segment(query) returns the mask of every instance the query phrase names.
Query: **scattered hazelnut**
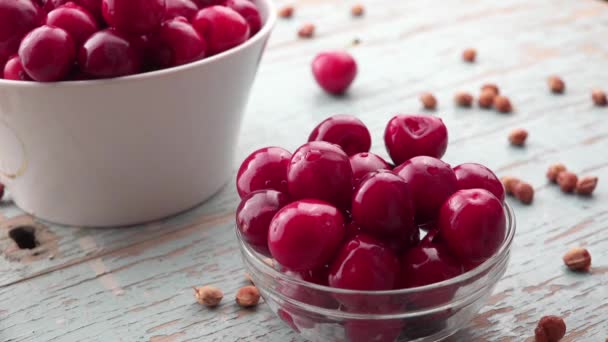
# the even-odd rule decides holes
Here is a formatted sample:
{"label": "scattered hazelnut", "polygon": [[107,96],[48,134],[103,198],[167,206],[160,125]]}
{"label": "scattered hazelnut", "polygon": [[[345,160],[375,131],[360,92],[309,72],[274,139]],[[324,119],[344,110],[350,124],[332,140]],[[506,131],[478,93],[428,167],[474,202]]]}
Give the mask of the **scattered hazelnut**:
{"label": "scattered hazelnut", "polygon": [[576,187],[578,179],[578,177],[572,172],[566,171],[560,172],[557,178],[557,182],[563,192],[569,193],[574,191]]}
{"label": "scattered hazelnut", "polygon": [[361,39],[359,38],[354,38],[352,42],[352,45],[355,46],[360,45],[361,43]]}
{"label": "scattered hazelnut", "polygon": [[435,110],[437,106],[437,101],[434,95],[428,92],[427,92],[420,94],[420,100],[423,105],[425,109],[431,110]]}
{"label": "scattered hazelnut", "polygon": [[521,182],[520,180],[514,177],[509,176],[505,176],[501,178],[501,181],[504,187],[507,194],[513,194],[515,190],[516,185]]}
{"label": "scattered hazelnut", "polygon": [[312,38],[314,35],[315,31],[315,27],[314,25],[310,23],[305,23],[307,24],[302,25],[298,32],[298,36],[302,38]]}
{"label": "scattered hazelnut", "polygon": [[274,268],[274,260],[270,258],[264,258],[263,261],[265,264],[273,268]]}
{"label": "scattered hazelnut", "polygon": [[475,62],[476,56],[476,50],[472,48],[468,48],[464,50],[462,54],[462,57],[465,62],[471,63]]}
{"label": "scattered hazelnut", "polygon": [[524,129],[519,128],[514,130],[509,134],[509,140],[512,145],[519,146],[523,146],[528,136],[528,132]]}
{"label": "scattered hazelnut", "polygon": [[459,92],[455,94],[454,100],[457,105],[461,107],[471,107],[471,106],[473,102],[473,97],[470,93],[464,92]]}
{"label": "scattered hazelnut", "polygon": [[493,92],[495,96],[500,94],[500,91],[497,85],[496,84],[488,83],[481,86],[481,92],[488,90],[492,91]]}
{"label": "scattered hazelnut", "polygon": [[202,287],[195,287],[194,289],[197,302],[208,307],[216,307],[221,301],[223,297],[223,292],[217,288],[212,286],[204,286]]}
{"label": "scattered hazelnut", "polygon": [[512,106],[510,101],[507,97],[499,95],[494,98],[494,104],[493,102],[494,107],[498,112],[505,113],[510,113],[512,110]]}
{"label": "scattered hazelnut", "polygon": [[530,204],[533,202],[534,194],[534,189],[529,183],[523,182],[522,183],[521,181],[517,183],[513,189],[513,193],[515,197],[523,203],[526,204]]}
{"label": "scattered hazelnut", "polygon": [[294,7],[290,5],[286,5],[279,9],[278,15],[282,18],[290,18],[293,16],[294,8]]}
{"label": "scattered hazelnut", "polygon": [[237,304],[243,307],[252,307],[257,305],[260,299],[260,294],[258,289],[254,285],[249,285],[239,289],[236,295],[236,300]]}
{"label": "scattered hazelnut", "polygon": [[247,281],[251,283],[254,283],[253,279],[249,273],[245,273],[244,276],[246,280]]}
{"label": "scattered hazelnut", "polygon": [[587,249],[579,247],[576,247],[569,250],[563,257],[564,264],[572,271],[579,271],[584,272],[588,271],[591,265],[591,256]]}
{"label": "scattered hazelnut", "polygon": [[608,100],[605,92],[599,89],[594,89],[592,92],[592,99],[595,105],[598,106],[605,106],[608,104]]}
{"label": "scattered hazelnut", "polygon": [[364,6],[361,4],[355,4],[351,9],[351,14],[356,17],[359,17],[363,15],[364,13]]}
{"label": "scattered hazelnut", "polygon": [[553,93],[563,93],[565,89],[565,84],[563,80],[557,76],[550,76],[547,81],[550,89]]}
{"label": "scattered hazelnut", "polygon": [[482,108],[483,108],[487,109],[492,108],[496,95],[493,90],[489,89],[485,89],[487,90],[482,90],[482,91],[478,99],[478,105]]}
{"label": "scattered hazelnut", "polygon": [[575,190],[577,194],[583,195],[587,195],[588,196],[592,194],[596,187],[598,182],[598,177],[592,176],[586,176],[581,178],[577,181],[577,182]]}
{"label": "scattered hazelnut", "polygon": [[565,323],[561,317],[557,316],[544,316],[539,321],[535,330],[535,342],[557,342],[562,339],[565,335],[566,331],[566,327]]}
{"label": "scattered hazelnut", "polygon": [[560,163],[558,163],[551,165],[548,169],[546,175],[549,180],[553,182],[557,182],[558,175],[562,172],[566,171],[567,169],[565,165]]}

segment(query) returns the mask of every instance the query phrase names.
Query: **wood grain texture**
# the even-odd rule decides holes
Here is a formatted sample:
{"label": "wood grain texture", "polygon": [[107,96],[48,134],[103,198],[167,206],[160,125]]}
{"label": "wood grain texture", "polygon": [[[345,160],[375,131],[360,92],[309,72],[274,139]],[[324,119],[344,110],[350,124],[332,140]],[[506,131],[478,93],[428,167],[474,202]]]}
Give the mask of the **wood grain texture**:
{"label": "wood grain texture", "polygon": [[[608,3],[590,0],[526,0],[360,1],[366,5],[366,16],[354,19],[349,16],[351,1],[329,0],[299,0],[293,19],[279,21],[261,66],[246,115],[237,152],[238,161],[258,147],[277,144],[292,150],[304,142],[313,126],[330,114],[352,113],[360,117],[372,131],[375,152],[386,156],[382,143],[383,126],[396,113],[420,112],[418,93],[431,90],[439,100],[439,109],[432,114],[442,117],[450,129],[450,146],[445,159],[453,165],[470,161],[484,163],[502,175],[519,176],[535,186],[535,203],[528,207],[512,201],[518,225],[509,268],[490,301],[469,326],[451,340],[458,341],[528,341],[539,318],[547,314],[563,315],[569,328],[565,341],[603,341],[608,335],[608,110],[592,106],[590,95],[592,87],[608,87],[608,45],[604,44],[608,22]],[[0,341],[301,341],[263,305],[254,310],[242,310],[233,303],[233,295],[245,282],[234,234],[233,217],[238,198],[232,182],[207,203],[182,215],[139,227],[108,229],[88,229],[58,226],[36,222],[6,201],[0,208]],[[345,98],[327,97],[313,82],[308,65],[318,51],[338,48],[348,48],[359,61],[360,73],[353,88]],[[475,93],[484,82],[496,82],[512,101],[516,112],[507,115],[476,109],[457,109],[452,102],[453,93],[464,89]],[[544,171],[552,162],[563,162],[579,174],[600,176],[597,192],[591,199],[563,194],[545,181]],[[35,250],[18,251],[7,235],[11,226],[30,223],[44,231],[46,242]],[[591,274],[572,274],[562,266],[561,257],[570,246],[585,245],[594,256]],[[193,299],[191,286],[211,283],[225,290],[225,301],[216,311],[200,307]],[[506,140],[509,131],[520,126],[531,132],[526,148],[511,148]],[[545,80],[550,74],[558,74],[566,81],[567,91],[561,96],[549,94]],[[305,21],[317,25],[317,36],[311,40],[298,40],[296,30]],[[478,63],[462,64],[459,53],[468,46],[478,49]],[[351,45],[354,38],[362,40],[358,46]]]}

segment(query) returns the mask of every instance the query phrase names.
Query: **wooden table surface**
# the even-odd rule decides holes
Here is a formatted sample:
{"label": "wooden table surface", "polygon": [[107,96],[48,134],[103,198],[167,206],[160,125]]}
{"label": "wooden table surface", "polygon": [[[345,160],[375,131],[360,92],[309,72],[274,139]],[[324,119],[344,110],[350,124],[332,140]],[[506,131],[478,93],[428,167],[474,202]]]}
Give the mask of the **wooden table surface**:
{"label": "wooden table surface", "polygon": [[[386,156],[381,138],[385,123],[396,113],[421,112],[418,93],[432,90],[440,101],[435,115],[442,117],[450,130],[450,145],[445,159],[454,165],[470,161],[484,163],[502,175],[518,176],[533,184],[537,194],[533,205],[526,206],[512,200],[518,223],[510,266],[487,306],[453,341],[529,341],[538,318],[549,313],[564,316],[569,330],[564,341],[604,341],[608,334],[608,108],[593,107],[589,96],[593,87],[608,87],[608,3],[591,0],[445,0],[425,1],[367,0],[365,17],[355,19],[350,16],[351,1],[333,0],[297,0],[295,18],[279,21],[259,71],[246,114],[237,153],[238,161],[258,147],[277,144],[292,150],[304,142],[313,126],[330,114],[354,113],[370,127],[375,143],[372,150]],[[234,211],[238,201],[233,181],[210,201],[182,215],[138,227],[114,229],[91,229],[58,226],[35,221],[5,199],[0,210],[0,341],[147,341],[154,342],[193,341],[302,341],[261,305],[255,310],[242,310],[233,303],[234,292],[246,282],[234,234]],[[360,73],[352,90],[343,98],[328,97],[319,90],[310,75],[310,62],[317,51],[347,47],[359,61]],[[513,102],[516,111],[508,116],[478,109],[456,109],[451,100],[458,89],[476,93],[483,82],[496,82]],[[556,186],[548,185],[544,174],[549,163],[562,162],[581,175],[599,175],[599,186],[592,199],[562,194]],[[569,273],[560,260],[567,248],[586,245],[594,259],[590,274]],[[219,309],[210,311],[195,303],[191,286],[213,283],[223,289],[227,297]],[[7,234],[10,229],[22,225],[35,225],[40,246],[32,250],[19,250]],[[507,142],[508,131],[521,126],[531,132],[526,148],[512,148]],[[565,95],[551,95],[545,81],[551,74],[560,75],[568,85]],[[297,28],[307,20],[317,25],[317,36],[310,41],[296,38]],[[463,49],[470,46],[478,50],[478,63],[465,65],[459,57]],[[356,46],[351,45],[356,37],[362,42]]]}

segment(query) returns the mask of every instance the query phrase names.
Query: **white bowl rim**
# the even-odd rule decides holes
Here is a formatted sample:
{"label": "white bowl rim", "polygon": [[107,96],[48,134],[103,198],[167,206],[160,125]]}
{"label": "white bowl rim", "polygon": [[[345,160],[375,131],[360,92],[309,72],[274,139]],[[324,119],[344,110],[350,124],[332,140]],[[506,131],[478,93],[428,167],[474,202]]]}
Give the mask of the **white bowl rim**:
{"label": "white bowl rim", "polygon": [[246,258],[252,260],[256,267],[261,268],[264,273],[269,275],[276,280],[284,281],[315,290],[334,294],[357,295],[383,296],[390,295],[406,295],[420,293],[435,290],[460,283],[473,278],[487,271],[510,254],[510,250],[516,231],[516,220],[514,212],[511,206],[505,201],[503,207],[507,221],[507,231],[503,242],[500,247],[494,255],[475,268],[456,277],[445,280],[440,282],[418,287],[392,290],[378,291],[364,291],[347,289],[335,288],[304,281],[287,275],[273,268],[260,259],[254,251],[243,239],[238,228],[235,229],[239,245],[241,249],[242,253],[246,253]]}
{"label": "white bowl rim", "polygon": [[77,80],[71,81],[49,82],[6,80],[0,77],[0,91],[3,87],[26,88],[65,87],[77,86],[79,87],[86,86],[99,86],[134,81],[138,81],[165,76],[198,67],[207,64],[212,63],[225,57],[236,54],[241,51],[246,49],[268,35],[276,23],[277,17],[277,12],[273,0],[257,0],[263,3],[268,12],[267,17],[262,28],[252,37],[245,42],[237,46],[218,54],[193,62],[173,67],[148,72],[125,76],[112,78],[89,80]]}

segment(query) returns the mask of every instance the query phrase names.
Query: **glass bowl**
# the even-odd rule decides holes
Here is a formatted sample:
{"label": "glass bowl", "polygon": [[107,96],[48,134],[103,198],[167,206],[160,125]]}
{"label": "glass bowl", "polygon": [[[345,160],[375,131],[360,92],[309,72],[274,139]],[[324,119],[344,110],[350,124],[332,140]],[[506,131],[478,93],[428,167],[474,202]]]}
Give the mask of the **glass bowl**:
{"label": "glass bowl", "polygon": [[510,250],[515,232],[515,218],[512,210],[506,203],[504,207],[507,223],[507,232],[504,240],[497,253],[478,267],[459,276],[442,282],[416,288],[385,291],[358,291],[338,289],[306,282],[274,269],[272,260],[254,251],[242,238],[238,229],[236,230],[243,261],[248,272],[272,311],[292,329],[307,340],[323,342],[332,341],[357,342],[438,341],[446,338],[466,326],[485,304],[496,284],[506,271],[510,255]]}

